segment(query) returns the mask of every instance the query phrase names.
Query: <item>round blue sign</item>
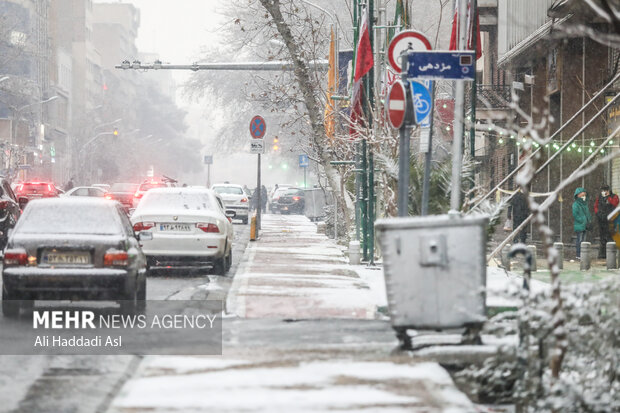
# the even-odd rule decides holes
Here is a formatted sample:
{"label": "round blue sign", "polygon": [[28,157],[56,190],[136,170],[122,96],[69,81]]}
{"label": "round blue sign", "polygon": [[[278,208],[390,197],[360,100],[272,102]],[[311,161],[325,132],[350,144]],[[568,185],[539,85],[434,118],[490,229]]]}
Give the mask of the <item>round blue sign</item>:
{"label": "round blue sign", "polygon": [[258,115],[253,117],[250,123],[250,134],[253,139],[262,139],[266,132],[266,124],[265,119]]}

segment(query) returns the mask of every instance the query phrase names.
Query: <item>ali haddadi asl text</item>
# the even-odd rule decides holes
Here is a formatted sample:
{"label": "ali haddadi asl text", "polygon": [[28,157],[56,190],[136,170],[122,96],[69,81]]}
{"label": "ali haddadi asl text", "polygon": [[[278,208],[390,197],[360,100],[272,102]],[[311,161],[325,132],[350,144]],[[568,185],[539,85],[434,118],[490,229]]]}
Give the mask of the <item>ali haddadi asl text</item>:
{"label": "ali haddadi asl text", "polygon": [[37,336],[34,345],[36,347],[122,347],[122,336],[106,336],[105,340],[100,336],[91,337],[87,338],[83,336],[73,336],[69,338],[58,336],[50,336],[45,335],[41,336]]}

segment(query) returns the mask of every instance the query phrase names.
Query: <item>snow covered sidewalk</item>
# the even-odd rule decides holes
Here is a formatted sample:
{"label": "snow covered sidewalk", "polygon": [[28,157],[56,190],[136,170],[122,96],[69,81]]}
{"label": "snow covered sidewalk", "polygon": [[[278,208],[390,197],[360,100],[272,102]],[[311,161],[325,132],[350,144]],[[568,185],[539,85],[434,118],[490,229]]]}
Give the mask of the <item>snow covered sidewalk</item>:
{"label": "snow covered sidewalk", "polygon": [[354,318],[371,319],[375,317],[377,304],[367,284],[347,263],[339,246],[324,235],[317,233],[317,226],[304,216],[284,215],[264,215],[259,240],[248,245],[244,259],[238,270],[227,300],[226,312],[245,318],[311,319],[316,318]]}

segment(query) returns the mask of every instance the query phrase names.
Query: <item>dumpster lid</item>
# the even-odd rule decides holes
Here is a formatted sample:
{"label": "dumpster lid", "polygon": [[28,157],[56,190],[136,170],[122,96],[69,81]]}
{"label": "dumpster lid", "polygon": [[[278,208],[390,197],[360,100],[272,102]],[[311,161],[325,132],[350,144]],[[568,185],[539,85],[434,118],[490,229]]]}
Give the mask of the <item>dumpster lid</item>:
{"label": "dumpster lid", "polygon": [[467,216],[456,216],[444,214],[445,215],[436,215],[420,217],[401,217],[382,219],[376,221],[375,226],[378,230],[391,229],[402,229],[418,228],[441,227],[470,226],[487,226],[489,218],[487,215]]}

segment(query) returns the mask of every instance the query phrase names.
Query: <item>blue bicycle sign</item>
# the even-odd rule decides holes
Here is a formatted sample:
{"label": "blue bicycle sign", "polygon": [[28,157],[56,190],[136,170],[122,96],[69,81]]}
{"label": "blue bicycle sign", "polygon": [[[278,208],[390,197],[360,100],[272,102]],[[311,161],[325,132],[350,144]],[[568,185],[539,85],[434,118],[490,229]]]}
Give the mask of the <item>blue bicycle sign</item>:
{"label": "blue bicycle sign", "polygon": [[416,123],[419,124],[423,122],[429,115],[431,111],[432,99],[429,90],[422,84],[415,81],[410,81],[411,87],[410,89],[413,101],[415,111]]}

